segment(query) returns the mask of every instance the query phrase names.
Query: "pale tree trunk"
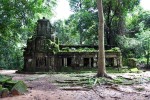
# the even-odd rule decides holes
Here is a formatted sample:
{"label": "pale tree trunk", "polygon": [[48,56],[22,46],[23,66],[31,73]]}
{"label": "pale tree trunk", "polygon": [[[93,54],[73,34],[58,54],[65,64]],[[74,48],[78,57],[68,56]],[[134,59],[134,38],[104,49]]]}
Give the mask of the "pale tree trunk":
{"label": "pale tree trunk", "polygon": [[98,35],[98,46],[99,44],[98,48],[99,46],[98,59],[98,68],[97,77],[104,77],[108,75],[106,75],[105,62],[105,55],[104,40],[104,20],[103,9],[102,0],[97,0],[97,4],[98,12],[99,20]]}

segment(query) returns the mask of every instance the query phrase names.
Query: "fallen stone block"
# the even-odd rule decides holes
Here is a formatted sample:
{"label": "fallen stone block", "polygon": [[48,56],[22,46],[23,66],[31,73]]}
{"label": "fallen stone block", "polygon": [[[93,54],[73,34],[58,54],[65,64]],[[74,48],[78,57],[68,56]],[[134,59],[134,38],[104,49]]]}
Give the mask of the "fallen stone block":
{"label": "fallen stone block", "polygon": [[16,95],[20,95],[25,93],[26,91],[27,93],[27,88],[26,84],[22,81],[18,81],[13,87],[10,92],[12,93],[10,94]]}
{"label": "fallen stone block", "polygon": [[0,87],[0,96],[1,98],[8,97],[9,93],[9,90],[6,88]]}

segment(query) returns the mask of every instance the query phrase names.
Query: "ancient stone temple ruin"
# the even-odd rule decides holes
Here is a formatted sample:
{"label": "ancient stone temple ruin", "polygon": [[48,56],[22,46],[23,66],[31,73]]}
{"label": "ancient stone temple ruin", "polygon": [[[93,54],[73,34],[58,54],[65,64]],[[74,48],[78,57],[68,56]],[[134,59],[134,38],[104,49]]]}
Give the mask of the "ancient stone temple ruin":
{"label": "ancient stone temple ruin", "polygon": [[[37,21],[37,26],[35,34],[31,39],[28,39],[26,48],[24,48],[24,71],[32,72],[37,71],[60,71],[62,67],[64,67],[66,66],[74,68],[87,67],[91,68],[92,67],[97,67],[97,62],[98,46],[76,45],[59,45],[57,37],[53,34],[52,27],[50,23],[47,19],[44,18]],[[106,51],[106,61],[108,65],[120,67],[122,65],[122,61],[121,52],[119,51],[113,51],[113,52],[110,50]]]}

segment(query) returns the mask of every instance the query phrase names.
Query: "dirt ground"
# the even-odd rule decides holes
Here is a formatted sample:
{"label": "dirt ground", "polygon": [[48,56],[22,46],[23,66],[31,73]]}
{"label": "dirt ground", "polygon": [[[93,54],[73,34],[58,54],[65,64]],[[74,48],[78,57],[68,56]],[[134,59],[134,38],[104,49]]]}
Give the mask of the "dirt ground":
{"label": "dirt ground", "polygon": [[[65,74],[16,74],[14,70],[10,71],[2,70],[0,70],[0,74],[12,76],[13,78],[13,80],[22,80],[27,84],[28,88],[28,92],[23,95],[13,97],[1,98],[1,100],[150,100],[150,82],[146,83],[140,80],[142,78],[138,78],[140,79],[137,81],[141,81],[141,84],[127,85],[102,85],[96,86],[92,89],[84,90],[85,89],[66,90],[62,90],[60,86],[54,82],[57,80],[61,80],[63,81],[65,79],[74,79],[76,78],[71,75]],[[149,78],[150,76],[150,72],[143,72],[139,74],[131,73],[121,74],[122,76],[131,77],[129,78],[135,77],[145,77]],[[92,74],[87,74],[93,76],[94,74],[95,73],[90,73]],[[114,77],[118,75],[120,74],[115,74]],[[79,88],[81,87],[77,87],[75,88]]]}

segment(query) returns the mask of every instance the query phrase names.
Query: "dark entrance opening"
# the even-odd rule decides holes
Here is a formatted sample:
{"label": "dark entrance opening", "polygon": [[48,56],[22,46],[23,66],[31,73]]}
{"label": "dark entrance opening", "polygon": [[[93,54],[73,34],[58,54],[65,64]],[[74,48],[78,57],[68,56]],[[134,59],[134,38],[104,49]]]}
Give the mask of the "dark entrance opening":
{"label": "dark entrance opening", "polygon": [[90,66],[89,65],[89,58],[84,58],[84,67]]}
{"label": "dark entrance opening", "polygon": [[64,64],[64,58],[61,58],[62,62],[62,66],[66,66]]}
{"label": "dark entrance opening", "polygon": [[67,59],[67,66],[71,66],[72,65],[71,61],[72,63],[72,58],[70,57],[68,58]]}
{"label": "dark entrance opening", "polygon": [[106,61],[106,67],[114,67],[113,64],[114,66],[113,62],[113,58],[107,58]]}
{"label": "dark entrance opening", "polygon": [[94,63],[94,58],[91,58],[91,67],[93,67]]}

